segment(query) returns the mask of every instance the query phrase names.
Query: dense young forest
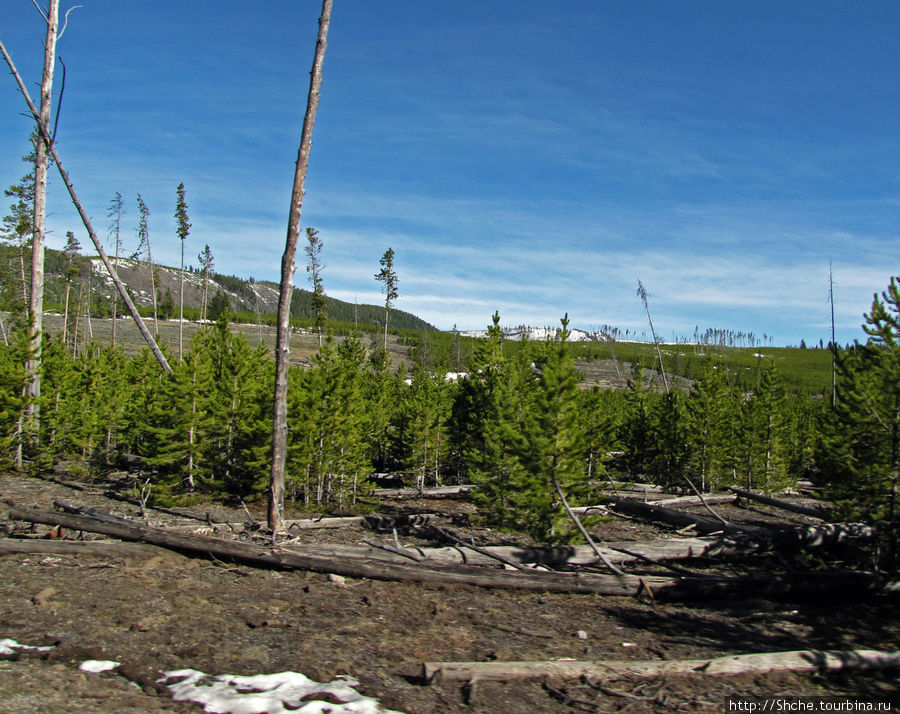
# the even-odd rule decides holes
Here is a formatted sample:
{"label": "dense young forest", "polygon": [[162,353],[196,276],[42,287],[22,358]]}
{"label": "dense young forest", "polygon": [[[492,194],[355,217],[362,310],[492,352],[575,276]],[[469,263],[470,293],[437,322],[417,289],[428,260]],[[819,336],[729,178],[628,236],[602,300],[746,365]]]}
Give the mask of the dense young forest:
{"label": "dense young forest", "polygon": [[[701,375],[666,392],[646,368],[636,367],[626,390],[581,389],[565,320],[551,342],[505,341],[496,313],[487,338],[474,341],[461,378],[448,380],[443,369],[429,367],[420,343],[412,372],[392,367],[383,348],[365,346],[359,336],[326,337],[311,369],[291,369],[287,496],[304,507],[333,510],[365,508],[372,473],[400,472],[415,486],[472,482],[479,486],[475,496],[483,519],[498,526],[520,529],[543,541],[568,541],[576,536],[561,506],[560,492],[573,504],[589,503],[610,480],[651,482],[676,490],[716,491],[732,485],[765,492],[783,491],[801,479],[815,482],[848,518],[877,522],[885,535],[879,554],[894,561],[897,485],[900,468],[900,288],[894,278],[864,318],[869,341],[837,351],[838,379],[835,395],[788,387],[771,360],[760,360],[757,370],[736,369],[717,351],[705,358]],[[75,357],[59,337],[45,339],[39,433],[27,432],[24,365],[29,347],[27,327],[20,323],[0,349],[0,455],[6,468],[42,470],[64,462],[71,473],[91,474],[136,457],[153,498],[160,502],[196,497],[251,498],[262,495],[270,471],[273,363],[264,348],[255,348],[229,328],[227,312],[216,324],[200,332],[182,360],[172,359],[173,373],[164,373],[148,351],[132,358],[112,346],[87,345]],[[462,357],[450,349],[444,361]]]}

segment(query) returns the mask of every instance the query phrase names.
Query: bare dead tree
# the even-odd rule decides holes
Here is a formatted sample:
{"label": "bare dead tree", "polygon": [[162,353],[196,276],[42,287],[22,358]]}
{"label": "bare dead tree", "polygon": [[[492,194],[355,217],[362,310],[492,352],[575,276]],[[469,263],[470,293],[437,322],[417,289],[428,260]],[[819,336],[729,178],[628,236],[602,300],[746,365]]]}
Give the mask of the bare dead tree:
{"label": "bare dead tree", "polygon": [[834,307],[834,297],[833,288],[834,288],[832,264],[829,260],[829,301],[831,316],[831,344],[832,366],[832,408],[836,405],[837,396],[836,383],[837,345],[836,346]]}
{"label": "bare dead tree", "polygon": [[652,336],[657,350],[664,387],[667,394],[670,390],[666,375],[659,343],[652,320],[648,303],[648,294],[641,281],[638,279],[638,287],[637,294],[641,299],[647,314]]}
{"label": "bare dead tree", "polygon": [[273,412],[273,443],[271,475],[268,497],[268,526],[275,535],[281,528],[283,517],[284,484],[287,450],[287,411],[290,328],[289,319],[295,267],[294,261],[300,230],[300,222],[305,179],[308,166],[312,139],[322,80],[322,72],[333,0],[323,0],[316,46],[310,78],[307,107],[303,122],[290,207],[285,250],[282,258],[275,355],[276,367]]}
{"label": "bare dead tree", "polygon": [[137,309],[110,261],[79,199],[67,172],[51,139],[47,127],[40,122],[40,116],[12,59],[0,40],[0,50],[18,85],[20,91],[37,123],[40,137],[46,144],[74,205],[79,214],[95,248],[143,337],[147,342],[157,360],[165,371],[170,372],[171,368],[140,316]]}
{"label": "bare dead tree", "polygon": [[50,0],[45,18],[47,24],[43,70],[40,94],[40,111],[36,119],[43,139],[39,138],[36,148],[34,206],[31,276],[31,292],[29,306],[32,334],[30,354],[26,364],[29,381],[28,393],[30,398],[28,408],[28,421],[35,430],[39,419],[39,400],[41,388],[41,361],[44,278],[44,250],[48,157],[48,151],[51,142],[47,136],[52,106],[52,90],[59,17],[59,0]]}

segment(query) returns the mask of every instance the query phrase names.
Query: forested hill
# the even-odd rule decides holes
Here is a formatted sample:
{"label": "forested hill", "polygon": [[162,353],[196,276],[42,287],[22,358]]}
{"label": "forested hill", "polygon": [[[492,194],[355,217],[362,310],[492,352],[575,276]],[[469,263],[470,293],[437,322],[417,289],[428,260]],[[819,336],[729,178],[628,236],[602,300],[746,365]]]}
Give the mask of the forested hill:
{"label": "forested hill", "polygon": [[[190,315],[201,307],[205,292],[209,302],[220,292],[227,297],[231,311],[239,317],[259,316],[265,321],[276,314],[279,290],[278,283],[215,273],[210,274],[208,284],[204,286],[204,277],[197,268],[184,271],[184,305]],[[61,308],[66,290],[67,274],[75,291],[90,290],[92,310],[95,314],[108,314],[115,289],[112,281],[98,257],[76,256],[71,263],[63,251],[47,249],[45,264],[45,309]],[[354,304],[328,297],[327,313],[329,321],[365,325],[384,326],[384,305]],[[139,308],[152,306],[150,271],[146,262],[120,258],[118,272]],[[154,265],[154,278],[158,305],[177,313],[181,273],[178,268]],[[410,313],[392,308],[388,324],[391,330],[432,330],[436,328]],[[305,289],[295,288],[292,298],[291,317],[303,320],[314,318],[312,294]],[[12,264],[18,260],[17,251],[4,246],[4,283],[18,271]]]}

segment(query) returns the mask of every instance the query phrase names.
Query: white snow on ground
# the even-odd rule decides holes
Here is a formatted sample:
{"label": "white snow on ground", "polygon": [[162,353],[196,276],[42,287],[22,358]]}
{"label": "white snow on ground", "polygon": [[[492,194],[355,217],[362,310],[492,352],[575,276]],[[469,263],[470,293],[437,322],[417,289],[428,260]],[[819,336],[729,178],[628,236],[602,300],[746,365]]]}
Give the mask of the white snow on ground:
{"label": "white snow on ground", "polygon": [[287,672],[266,675],[246,676],[225,675],[213,676],[191,669],[169,671],[159,682],[168,687],[176,701],[192,701],[203,705],[205,711],[214,714],[280,714],[290,712],[301,712],[305,714],[398,714],[380,707],[377,699],[362,696],[352,688],[360,684],[354,679],[343,675],[326,684],[318,683],[299,673]]}
{"label": "white snow on ground", "polygon": [[[285,714],[298,711],[304,714],[404,714],[399,712],[382,708],[377,699],[363,696],[354,689],[360,683],[351,677],[340,675],[332,682],[324,684],[314,681],[299,673],[287,672],[250,676],[224,675],[212,676],[191,668],[166,672],[164,677],[158,681],[168,687],[175,701],[191,701],[204,706],[204,711],[213,714]],[[53,646],[27,646],[9,638],[0,640],[0,657],[8,657],[15,654],[16,650],[49,651]],[[88,673],[100,673],[116,669],[121,663],[109,660],[86,660],[79,665],[79,670]]]}
{"label": "white snow on ground", "polygon": [[118,667],[121,663],[111,660],[86,660],[79,665],[79,670],[89,673],[99,673],[112,670]]}
{"label": "white snow on ground", "polygon": [[0,639],[0,656],[9,656],[14,654],[16,650],[48,651],[54,648],[51,646],[30,646],[19,644],[16,640],[8,639]]}

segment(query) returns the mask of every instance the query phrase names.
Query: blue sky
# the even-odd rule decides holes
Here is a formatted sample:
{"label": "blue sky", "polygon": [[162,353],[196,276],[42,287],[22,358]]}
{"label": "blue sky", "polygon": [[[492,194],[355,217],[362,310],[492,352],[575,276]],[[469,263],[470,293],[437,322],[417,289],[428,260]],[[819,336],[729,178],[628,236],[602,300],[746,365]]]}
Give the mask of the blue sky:
{"label": "blue sky", "polygon": [[[335,0],[302,219],[324,239],[325,291],[344,300],[379,303],[378,260],[388,246],[395,250],[401,297],[396,304],[443,329],[482,329],[497,309],[504,324],[550,325],[568,311],[573,325],[587,330],[607,324],[639,332],[647,330],[645,312],[635,292],[639,278],[647,288],[656,328],[663,340],[713,326],[770,336],[776,345],[829,340],[828,265],[833,262],[839,342],[861,338],[862,314],[900,268],[900,4],[893,2],[663,0],[483,1]],[[68,69],[57,147],[99,232],[106,234],[106,207],[117,190],[126,198],[125,243],[136,245],[137,192],[148,202],[154,258],[177,266],[179,249],[173,217],[176,185],[185,182],[192,226],[188,263],[209,242],[219,272],[277,280],[283,250],[290,193],[320,7],[317,1],[260,4],[226,0],[79,0],[57,49]],[[0,36],[36,95],[42,60],[43,23],[30,0],[4,0]],[[0,80],[0,185],[9,186],[23,174],[29,122],[11,76]],[[66,229],[90,243],[57,178],[50,185],[50,246],[61,247]],[[306,287],[302,252],[294,283]]]}

